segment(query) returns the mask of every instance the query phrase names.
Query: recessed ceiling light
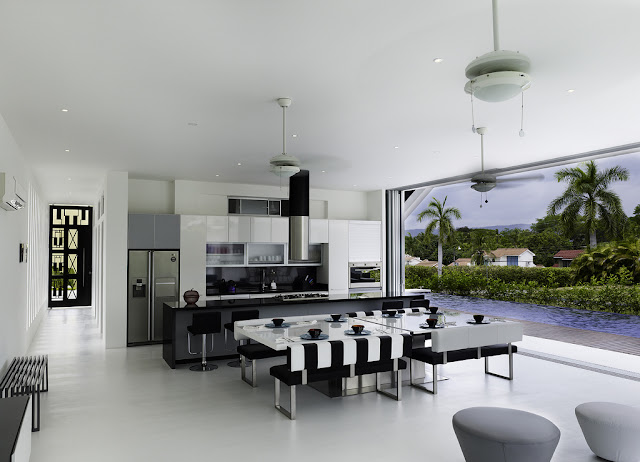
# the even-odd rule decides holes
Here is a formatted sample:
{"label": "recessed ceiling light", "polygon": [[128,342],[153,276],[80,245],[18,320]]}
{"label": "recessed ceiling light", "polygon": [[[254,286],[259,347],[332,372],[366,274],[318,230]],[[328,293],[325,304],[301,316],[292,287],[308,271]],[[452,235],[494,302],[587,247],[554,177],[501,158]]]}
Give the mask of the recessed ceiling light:
{"label": "recessed ceiling light", "polygon": [[399,146],[394,146],[395,149],[399,149]]}
{"label": "recessed ceiling light", "polygon": [[357,187],[357,184],[353,184],[353,187]]}
{"label": "recessed ceiling light", "polygon": [[324,170],[322,170],[321,173],[326,173],[326,171]]}
{"label": "recessed ceiling light", "polygon": [[434,151],[433,152],[434,155],[439,155],[440,153],[441,152],[436,150]]}
{"label": "recessed ceiling light", "polygon": [[73,178],[69,177],[68,176],[67,181],[71,181],[72,179]]}
{"label": "recessed ceiling light", "polygon": [[198,123],[194,122],[188,122],[187,124],[190,126],[198,126]]}
{"label": "recessed ceiling light", "polygon": [[68,112],[68,109],[64,108],[60,110],[62,111],[60,112]]}
{"label": "recessed ceiling light", "polygon": [[65,152],[70,152],[70,150],[69,149],[65,149]]}
{"label": "recessed ceiling light", "polygon": [[439,63],[443,62],[443,58],[434,58],[433,61],[435,63]]}
{"label": "recessed ceiling light", "polygon": [[218,177],[221,175],[217,174],[214,176]]}
{"label": "recessed ceiling light", "polygon": [[567,90],[567,93],[574,93],[575,91],[575,89],[571,89]]}
{"label": "recessed ceiling light", "polygon": [[296,134],[292,134],[293,139],[294,138],[297,138],[299,136]]}
{"label": "recessed ceiling light", "polygon": [[243,164],[240,162],[238,162],[237,165],[240,166]]}

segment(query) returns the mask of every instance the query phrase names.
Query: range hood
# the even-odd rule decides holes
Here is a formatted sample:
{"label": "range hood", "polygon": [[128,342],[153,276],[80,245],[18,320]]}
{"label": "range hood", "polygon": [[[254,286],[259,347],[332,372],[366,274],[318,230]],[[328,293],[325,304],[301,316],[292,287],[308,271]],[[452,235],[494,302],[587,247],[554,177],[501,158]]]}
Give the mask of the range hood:
{"label": "range hood", "polygon": [[289,260],[302,261],[309,259],[309,170],[301,170],[290,177],[289,198]]}

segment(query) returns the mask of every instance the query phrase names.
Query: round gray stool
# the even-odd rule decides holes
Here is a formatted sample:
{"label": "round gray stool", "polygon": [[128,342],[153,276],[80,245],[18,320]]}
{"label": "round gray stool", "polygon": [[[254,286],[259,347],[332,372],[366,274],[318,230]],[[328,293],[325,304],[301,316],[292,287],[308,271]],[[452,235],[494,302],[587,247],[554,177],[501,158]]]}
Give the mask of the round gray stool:
{"label": "round gray stool", "polygon": [[577,406],[575,410],[577,419],[589,448],[599,457],[610,461],[623,462],[635,462],[640,461],[640,409],[620,404],[608,402],[589,402]]}
{"label": "round gray stool", "polygon": [[453,427],[466,461],[471,462],[550,462],[560,438],[560,431],[556,425],[541,416],[527,412],[513,409],[493,407],[474,407],[459,411],[453,417]]}

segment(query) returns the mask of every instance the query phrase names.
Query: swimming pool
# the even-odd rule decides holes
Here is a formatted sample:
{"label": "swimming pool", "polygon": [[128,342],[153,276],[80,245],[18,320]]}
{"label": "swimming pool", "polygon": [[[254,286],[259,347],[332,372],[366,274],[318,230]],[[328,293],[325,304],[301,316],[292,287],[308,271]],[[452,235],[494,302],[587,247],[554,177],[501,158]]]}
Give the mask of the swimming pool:
{"label": "swimming pool", "polygon": [[640,316],[583,310],[568,308],[493,300],[471,297],[447,295],[432,293],[425,296],[431,300],[431,305],[494,316],[499,316],[548,324],[622,335],[640,338]]}

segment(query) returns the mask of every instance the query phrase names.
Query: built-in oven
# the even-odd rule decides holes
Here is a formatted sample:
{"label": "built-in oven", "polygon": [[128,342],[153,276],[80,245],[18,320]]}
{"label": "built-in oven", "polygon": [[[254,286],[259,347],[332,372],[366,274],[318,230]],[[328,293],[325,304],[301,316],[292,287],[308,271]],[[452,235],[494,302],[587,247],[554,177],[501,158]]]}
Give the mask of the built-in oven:
{"label": "built-in oven", "polygon": [[357,263],[349,263],[350,277],[350,288],[372,288],[381,287],[380,271],[381,269],[381,262],[359,262]]}

